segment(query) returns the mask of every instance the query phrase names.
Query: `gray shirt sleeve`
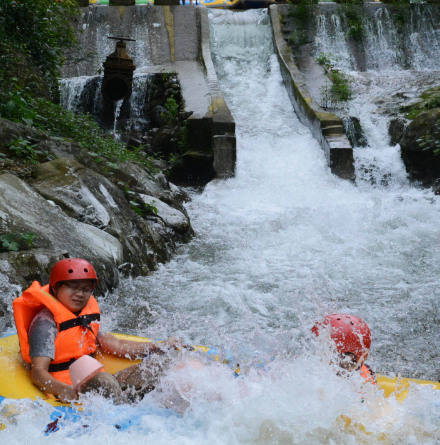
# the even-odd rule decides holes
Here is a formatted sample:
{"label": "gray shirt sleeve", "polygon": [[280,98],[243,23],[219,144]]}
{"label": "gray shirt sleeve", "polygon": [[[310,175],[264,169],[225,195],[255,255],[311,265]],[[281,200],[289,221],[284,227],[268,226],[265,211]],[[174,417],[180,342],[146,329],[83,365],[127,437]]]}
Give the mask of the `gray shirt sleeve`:
{"label": "gray shirt sleeve", "polygon": [[36,315],[30,326],[28,335],[30,350],[30,357],[48,357],[53,360],[55,357],[55,339],[57,335],[57,327],[52,313],[48,309],[44,309]]}

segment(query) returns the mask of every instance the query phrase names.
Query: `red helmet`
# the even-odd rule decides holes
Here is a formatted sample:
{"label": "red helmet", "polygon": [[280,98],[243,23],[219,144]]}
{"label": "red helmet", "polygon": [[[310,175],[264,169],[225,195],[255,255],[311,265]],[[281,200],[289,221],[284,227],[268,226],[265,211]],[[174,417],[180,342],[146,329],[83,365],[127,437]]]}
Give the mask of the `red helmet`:
{"label": "red helmet", "polygon": [[371,333],[368,325],[359,318],[355,316],[343,314],[335,314],[326,316],[323,322],[317,322],[311,330],[318,337],[321,330],[331,327],[331,338],[335,341],[337,350],[340,354],[348,353],[352,353],[356,356],[358,363],[362,364],[366,360],[371,344]]}
{"label": "red helmet", "polygon": [[75,258],[69,258],[58,261],[53,267],[50,275],[49,284],[53,287],[57,282],[70,280],[91,279],[98,281],[98,279],[95,270],[91,264],[87,261],[83,259]]}

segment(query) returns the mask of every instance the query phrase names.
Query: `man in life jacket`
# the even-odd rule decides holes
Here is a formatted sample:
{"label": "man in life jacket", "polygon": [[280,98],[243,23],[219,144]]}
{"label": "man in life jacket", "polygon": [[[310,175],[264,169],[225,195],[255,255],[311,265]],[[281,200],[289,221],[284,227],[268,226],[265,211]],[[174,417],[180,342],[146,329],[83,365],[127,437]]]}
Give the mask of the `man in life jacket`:
{"label": "man in life jacket", "polygon": [[[102,333],[99,329],[100,313],[99,306],[92,293],[98,279],[93,267],[88,261],[81,259],[65,259],[56,263],[51,271],[49,285],[42,286],[36,281],[19,297],[13,301],[14,316],[20,344],[20,350],[24,361],[30,364],[33,383],[46,393],[54,394],[64,403],[78,398],[77,390],[73,387],[69,372],[70,365],[85,354],[93,356],[99,344],[102,351],[121,357],[139,358],[152,353],[162,353],[168,349],[176,349],[177,339],[171,338],[159,345],[148,342],[139,342],[119,339],[108,333]],[[82,387],[79,392],[97,391],[106,396],[117,398],[121,396],[121,387],[126,388],[133,384],[138,387],[143,385],[146,392],[155,388],[151,380],[152,374],[147,372],[150,382],[138,382],[142,374],[137,364],[113,376],[107,372],[100,372]]]}
{"label": "man in life jacket", "polygon": [[359,371],[365,382],[376,384],[374,373],[364,362],[367,358],[371,345],[371,333],[368,325],[356,316],[343,314],[335,314],[326,316],[323,322],[318,322],[313,326],[312,331],[316,336],[323,334],[325,330],[330,330],[330,337],[335,345],[338,356],[337,363],[342,369],[349,372]]}

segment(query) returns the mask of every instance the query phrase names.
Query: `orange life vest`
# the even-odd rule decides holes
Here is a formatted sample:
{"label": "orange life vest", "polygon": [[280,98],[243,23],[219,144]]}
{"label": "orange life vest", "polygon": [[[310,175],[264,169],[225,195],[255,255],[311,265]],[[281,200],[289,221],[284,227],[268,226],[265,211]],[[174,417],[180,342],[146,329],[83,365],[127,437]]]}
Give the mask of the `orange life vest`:
{"label": "orange life vest", "polygon": [[58,331],[55,341],[55,357],[49,367],[50,374],[56,379],[68,384],[72,384],[68,368],[77,359],[85,355],[93,355],[97,347],[97,337],[99,328],[100,312],[98,303],[92,295],[90,300],[78,316],[73,313],[49,293],[49,285],[41,287],[36,280],[22,295],[13,301],[14,317],[17,329],[22,357],[26,362],[30,363],[28,331],[33,319],[42,309],[47,308],[54,316]]}
{"label": "orange life vest", "polygon": [[372,373],[367,366],[363,364],[361,367],[360,371],[360,375],[364,378],[365,382],[369,382],[373,384],[374,386],[376,383],[376,382]]}

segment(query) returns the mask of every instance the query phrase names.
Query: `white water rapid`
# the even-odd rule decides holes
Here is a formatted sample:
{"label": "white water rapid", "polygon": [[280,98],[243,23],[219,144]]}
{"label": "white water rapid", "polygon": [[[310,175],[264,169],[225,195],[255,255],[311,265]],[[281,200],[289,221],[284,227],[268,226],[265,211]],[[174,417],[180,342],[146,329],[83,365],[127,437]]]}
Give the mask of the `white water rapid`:
{"label": "white water rapid", "polygon": [[[360,396],[361,377],[337,378],[320,347],[310,339],[310,327],[327,313],[348,312],[364,318],[372,328],[373,342],[369,363],[375,369],[437,378],[440,343],[438,337],[439,322],[440,204],[433,192],[410,186],[403,172],[390,176],[387,187],[360,180],[356,186],[331,174],[319,145],[295,115],[285,89],[273,49],[270,24],[266,12],[253,10],[244,12],[210,11],[213,56],[222,90],[237,123],[238,164],[236,178],[208,183],[203,193],[193,193],[188,209],[197,237],[151,277],[126,280],[102,305],[107,329],[158,338],[177,335],[186,342],[220,347],[220,356],[230,353],[241,365],[250,368],[249,376],[235,379],[229,367],[217,363],[198,371],[187,364],[192,353],[183,353],[184,369],[176,368],[165,377],[162,394],[172,390],[181,394],[189,406],[183,415],[161,407],[161,394],[153,391],[136,407],[116,407],[99,399],[85,400],[84,422],[63,422],[60,431],[45,437],[42,432],[47,422],[48,407],[26,411],[17,418],[17,423],[0,433],[8,445],[33,443],[48,444],[63,442],[77,445],[122,444],[186,445],[299,444],[436,444],[440,439],[440,396],[429,389],[412,388],[403,406],[395,398],[385,399],[372,388]],[[364,424],[369,436],[356,425],[347,428],[341,414]],[[129,429],[116,429],[114,425],[130,419],[134,423]],[[396,156],[396,170],[403,169]],[[267,366],[258,368],[261,359]]]}

